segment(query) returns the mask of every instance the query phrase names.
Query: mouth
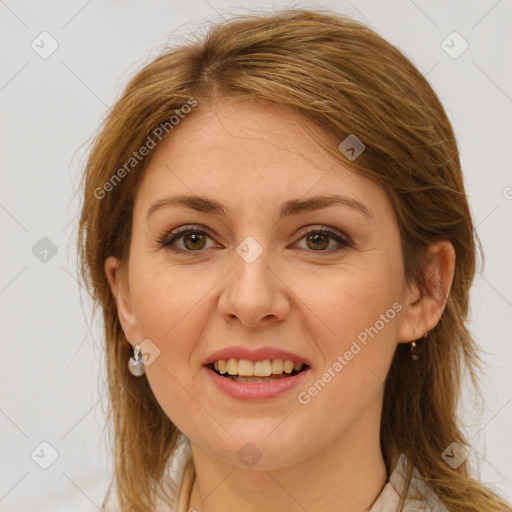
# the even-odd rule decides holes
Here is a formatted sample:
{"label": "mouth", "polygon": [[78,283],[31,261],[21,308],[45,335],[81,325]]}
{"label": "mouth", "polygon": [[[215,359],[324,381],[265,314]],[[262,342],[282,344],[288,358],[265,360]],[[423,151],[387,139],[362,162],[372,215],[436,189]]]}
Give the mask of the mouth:
{"label": "mouth", "polygon": [[244,359],[228,358],[230,359],[222,359],[205,365],[205,367],[219,376],[228,380],[241,383],[264,383],[278,381],[292,377],[308,370],[309,366],[305,363],[279,359],[267,359],[255,361]]}

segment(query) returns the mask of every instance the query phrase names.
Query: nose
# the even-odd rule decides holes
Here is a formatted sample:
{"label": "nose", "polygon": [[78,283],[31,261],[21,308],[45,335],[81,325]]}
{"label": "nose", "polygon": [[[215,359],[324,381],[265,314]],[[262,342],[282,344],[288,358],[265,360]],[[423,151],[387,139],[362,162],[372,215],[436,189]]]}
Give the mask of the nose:
{"label": "nose", "polygon": [[237,253],[233,259],[233,267],[226,277],[223,289],[219,298],[218,308],[220,313],[228,323],[238,319],[244,326],[255,328],[267,326],[273,322],[282,322],[290,312],[290,289],[279,275],[278,265],[273,265],[268,250],[264,250],[255,260],[245,259]]}

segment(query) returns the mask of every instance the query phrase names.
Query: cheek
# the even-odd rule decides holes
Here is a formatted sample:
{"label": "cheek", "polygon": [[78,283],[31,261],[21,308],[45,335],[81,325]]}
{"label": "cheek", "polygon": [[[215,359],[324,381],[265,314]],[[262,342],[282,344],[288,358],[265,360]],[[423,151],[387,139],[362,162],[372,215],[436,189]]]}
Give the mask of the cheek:
{"label": "cheek", "polygon": [[308,293],[314,303],[315,311],[334,336],[346,340],[355,338],[364,329],[373,325],[400,297],[401,283],[398,266],[385,261],[370,265],[360,265],[342,269],[338,272],[334,272],[320,294],[318,287],[312,287]]}
{"label": "cheek", "polygon": [[208,317],[205,310],[207,298],[207,283],[199,279],[192,279],[190,272],[179,272],[174,269],[157,265],[150,269],[148,264],[138,266],[132,277],[131,288],[136,319],[141,338],[148,338],[158,347],[159,355],[152,364],[145,368],[148,381],[159,404],[180,430],[191,431],[191,418],[202,418],[204,411],[194,397],[196,393],[190,393],[194,386],[194,376],[190,370],[189,362]]}
{"label": "cheek", "polygon": [[329,371],[337,376],[331,379],[330,389],[337,389],[338,397],[343,396],[343,400],[349,403],[352,397],[360,396],[361,389],[367,389],[370,394],[375,393],[387,373],[396,345],[399,314],[402,308],[400,301],[400,262],[384,258],[373,260],[374,264],[355,266],[338,273],[326,288],[328,293],[318,294],[318,288],[315,295],[322,298],[321,302],[316,299],[316,315],[322,322],[315,322],[321,327],[315,339],[323,355],[323,368],[318,369],[321,377],[322,372]]}
{"label": "cheek", "polygon": [[136,316],[136,320],[142,335],[150,338],[153,337],[167,344],[175,338],[183,339],[182,332],[199,327],[201,318],[200,311],[207,298],[207,294],[214,284],[214,280],[209,284],[208,277],[199,279],[193,278],[193,274],[185,269],[181,271],[167,266],[159,265],[151,267],[147,264],[137,267],[141,270],[134,273],[132,290],[133,294],[133,304]]}
{"label": "cheek", "polygon": [[309,417],[327,416],[329,427],[323,426],[326,436],[336,435],[349,428],[364,412],[382,389],[396,345],[396,328],[400,307],[397,290],[386,274],[367,274],[363,280],[360,275],[348,274],[334,283],[328,294],[324,295],[323,306],[317,312],[323,327],[321,334],[315,337],[315,341],[323,356],[322,366],[315,370],[309,386],[298,390],[300,403]]}

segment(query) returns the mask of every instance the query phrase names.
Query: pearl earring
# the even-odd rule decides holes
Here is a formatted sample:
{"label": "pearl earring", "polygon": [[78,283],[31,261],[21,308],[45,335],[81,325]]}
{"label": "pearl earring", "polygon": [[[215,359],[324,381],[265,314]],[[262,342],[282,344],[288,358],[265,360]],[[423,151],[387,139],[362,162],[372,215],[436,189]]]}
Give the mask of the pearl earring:
{"label": "pearl earring", "polygon": [[[410,344],[410,349],[411,359],[416,362],[419,360],[419,356],[416,351],[417,346],[415,341],[412,341]],[[429,331],[428,330],[422,338],[426,338]]]}
{"label": "pearl earring", "polygon": [[415,341],[412,341],[410,345],[411,359],[414,361],[418,361],[419,359],[419,357],[417,353],[416,352],[416,345]]}
{"label": "pearl earring", "polygon": [[135,376],[139,377],[145,374],[145,370],[144,365],[142,359],[142,353],[140,347],[140,345],[136,344],[133,349],[134,355],[129,359],[128,364],[128,368],[130,373]]}

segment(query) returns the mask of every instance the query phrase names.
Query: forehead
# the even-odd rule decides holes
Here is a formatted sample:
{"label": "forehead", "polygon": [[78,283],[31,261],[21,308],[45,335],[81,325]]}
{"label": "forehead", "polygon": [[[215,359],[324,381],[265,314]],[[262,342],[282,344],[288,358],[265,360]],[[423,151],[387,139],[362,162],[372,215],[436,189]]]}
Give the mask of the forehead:
{"label": "forehead", "polygon": [[[278,106],[255,101],[245,101],[218,105],[213,108],[199,109],[183,121],[179,129],[158,145],[139,186],[136,203],[147,209],[150,203],[167,195],[180,194],[194,194],[210,197],[214,196],[219,202],[236,207],[245,202],[253,201],[256,206],[264,207],[262,200],[273,206],[287,199],[328,194],[347,194],[363,202],[382,201],[384,192],[380,187],[369,179],[355,173],[320,146],[304,128],[305,121],[295,114]],[[320,137],[325,136],[318,127],[307,125]]]}
{"label": "forehead", "polygon": [[[216,156],[211,165],[216,167],[225,166],[231,161],[235,164],[245,160],[247,166],[257,168],[264,164],[268,165],[290,160],[296,163],[300,160],[310,160],[312,165],[316,165],[321,168],[333,163],[333,159],[313,139],[303,127],[305,121],[296,114],[272,104],[254,101],[241,101],[222,104],[196,111],[188,118],[184,119],[176,132],[171,134],[156,150],[155,163],[168,162],[170,156],[176,161],[186,161],[189,166],[198,160],[202,169],[203,160]],[[318,136],[326,136],[317,128],[308,123],[309,129],[314,129]]]}

